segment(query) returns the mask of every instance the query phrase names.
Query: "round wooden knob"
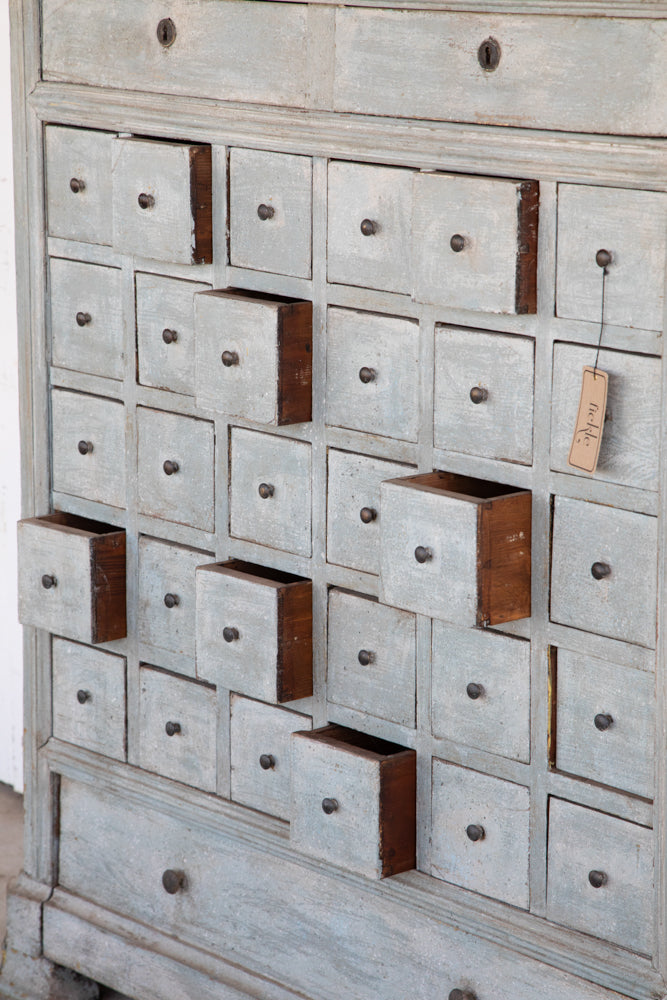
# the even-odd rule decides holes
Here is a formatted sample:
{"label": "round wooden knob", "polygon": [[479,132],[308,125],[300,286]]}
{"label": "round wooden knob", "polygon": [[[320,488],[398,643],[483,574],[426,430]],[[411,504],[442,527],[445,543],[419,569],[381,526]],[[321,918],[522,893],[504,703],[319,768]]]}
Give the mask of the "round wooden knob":
{"label": "round wooden knob", "polygon": [[472,700],[476,700],[483,696],[484,692],[484,687],[478,683],[470,682],[466,687],[466,692],[468,697]]}
{"label": "round wooden knob", "polygon": [[76,695],[78,703],[82,705],[91,700],[91,693],[85,690],[81,689],[78,690]]}
{"label": "round wooden knob", "polygon": [[333,798],[324,798],[322,801],[322,809],[326,815],[330,815],[336,811],[339,807],[339,804],[337,800]]}
{"label": "round wooden knob", "polygon": [[176,37],[176,26],[171,18],[164,18],[159,21],[156,33],[159,43],[165,48],[172,45]]}
{"label": "round wooden knob", "polygon": [[163,470],[167,477],[179,472],[179,462],[171,460],[166,460],[163,464]]}
{"label": "round wooden knob", "polygon": [[429,561],[433,558],[433,554],[431,549],[427,547],[419,546],[415,549],[414,554],[415,558],[418,563],[423,564]]}
{"label": "round wooden knob", "polygon": [[180,599],[178,595],[171,593],[167,593],[164,597],[164,604],[168,609],[172,609],[180,604]]}
{"label": "round wooden knob", "polygon": [[146,193],[140,193],[137,200],[140,207],[145,210],[153,207],[155,203],[155,199],[154,196]]}
{"label": "round wooden knob", "polygon": [[476,842],[483,840],[485,836],[485,831],[482,825],[476,824],[471,824],[466,827],[466,834],[469,840]]}
{"label": "round wooden knob", "polygon": [[454,234],[450,240],[450,247],[454,253],[458,253],[464,250],[465,244],[465,238],[460,234]]}
{"label": "round wooden knob", "polygon": [[605,872],[597,870],[591,870],[588,875],[588,879],[591,886],[597,889],[602,887],[607,884],[608,878]]}
{"label": "round wooden knob", "polygon": [[375,381],[377,373],[375,370],[369,367],[362,367],[359,372],[359,378],[362,383],[367,384]]}
{"label": "round wooden knob", "polygon": [[235,366],[239,364],[239,355],[235,352],[225,350],[221,356],[222,364],[226,367],[230,367]]}
{"label": "round wooden knob", "polygon": [[259,757],[259,761],[260,767],[264,770],[272,770],[275,766],[275,758],[270,754],[263,754]]}
{"label": "round wooden knob", "polygon": [[488,399],[488,389],[478,386],[473,386],[470,390],[469,396],[472,403],[476,404],[480,404]]}
{"label": "round wooden knob", "polygon": [[69,186],[71,191],[76,194],[82,192],[86,188],[85,182],[81,179],[72,177],[69,182]]}
{"label": "round wooden knob", "polygon": [[597,713],[594,718],[594,725],[599,731],[603,732],[609,729],[613,723],[613,717],[607,713]]}
{"label": "round wooden knob", "polygon": [[368,524],[374,521],[377,517],[377,512],[374,508],[365,507],[360,510],[360,519],[364,524]]}
{"label": "round wooden knob", "polygon": [[83,327],[91,323],[91,314],[86,312],[80,311],[76,313],[76,322],[79,327]]}
{"label": "round wooden knob", "polygon": [[367,219],[363,219],[360,225],[360,230],[363,235],[367,237],[375,235],[378,230],[377,224],[373,220]]}
{"label": "round wooden knob", "polygon": [[456,988],[450,991],[448,1000],[477,1000],[476,994],[468,990],[464,990],[459,988]]}
{"label": "round wooden knob", "polygon": [[77,446],[78,450],[81,455],[85,455],[89,454],[93,452],[93,445],[91,441],[80,440]]}
{"label": "round wooden knob", "polygon": [[167,721],[165,725],[165,730],[166,734],[170,737],[181,733],[181,726],[179,722],[171,721]]}
{"label": "round wooden knob", "polygon": [[162,331],[162,338],[165,344],[169,344],[176,343],[178,339],[178,335],[177,331],[166,328]]}
{"label": "round wooden knob", "polygon": [[54,575],[44,574],[41,578],[41,583],[43,588],[48,590],[53,588],[57,586],[57,581]]}
{"label": "round wooden knob", "polygon": [[184,871],[170,870],[166,870],[162,876],[162,883],[166,892],[173,895],[186,888],[186,877]]}
{"label": "round wooden knob", "polygon": [[371,664],[375,659],[375,655],[372,651],[363,649],[358,652],[358,659],[359,663],[363,666],[367,666]]}
{"label": "round wooden knob", "polygon": [[478,49],[478,61],[482,69],[486,72],[491,72],[495,70],[499,64],[501,55],[501,51],[499,43],[493,38],[489,37],[482,42]]}
{"label": "round wooden knob", "polygon": [[275,489],[273,485],[265,483],[261,483],[258,488],[258,493],[262,499],[266,499],[270,498],[274,496]]}
{"label": "round wooden knob", "polygon": [[600,580],[611,574],[611,568],[608,563],[596,562],[591,566],[591,573],[595,580]]}
{"label": "round wooden knob", "polygon": [[223,627],[223,638],[225,642],[230,643],[239,639],[239,632],[237,628],[233,627]]}
{"label": "round wooden knob", "polygon": [[273,206],[264,204],[260,204],[257,209],[257,214],[260,220],[265,221],[270,220],[275,215],[275,210]]}
{"label": "round wooden knob", "polygon": [[607,268],[612,262],[612,254],[608,250],[604,249],[599,249],[596,254],[596,264],[601,268]]}

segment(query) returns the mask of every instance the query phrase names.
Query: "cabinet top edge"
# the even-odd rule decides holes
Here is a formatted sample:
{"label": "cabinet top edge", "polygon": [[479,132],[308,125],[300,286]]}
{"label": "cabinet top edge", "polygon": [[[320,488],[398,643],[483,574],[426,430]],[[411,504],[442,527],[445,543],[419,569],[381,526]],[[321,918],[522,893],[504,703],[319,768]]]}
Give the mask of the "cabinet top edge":
{"label": "cabinet top edge", "polygon": [[[519,4],[514,0],[457,0],[390,0],[342,0],[334,5],[328,0],[305,0],[307,4],[357,8],[437,11],[486,14],[513,14],[518,15],[535,14],[547,16],[568,15],[615,18],[654,18],[667,17],[667,3],[661,0],[616,0],[611,15],[608,0],[540,0]],[[304,2],[304,0],[272,0],[284,3]]]}

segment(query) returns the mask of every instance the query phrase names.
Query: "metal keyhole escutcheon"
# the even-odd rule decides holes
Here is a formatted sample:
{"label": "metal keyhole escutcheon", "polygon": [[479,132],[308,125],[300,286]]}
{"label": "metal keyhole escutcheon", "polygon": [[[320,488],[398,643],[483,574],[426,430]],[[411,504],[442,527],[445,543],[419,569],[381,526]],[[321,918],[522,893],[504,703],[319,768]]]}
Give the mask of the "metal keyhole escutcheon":
{"label": "metal keyhole escutcheon", "polygon": [[166,48],[172,45],[176,37],[176,26],[171,18],[164,18],[159,21],[156,32],[159,43]]}
{"label": "metal keyhole escutcheon", "polygon": [[501,52],[499,43],[491,36],[481,43],[478,50],[478,61],[483,70],[487,72],[491,72],[495,70],[500,62]]}

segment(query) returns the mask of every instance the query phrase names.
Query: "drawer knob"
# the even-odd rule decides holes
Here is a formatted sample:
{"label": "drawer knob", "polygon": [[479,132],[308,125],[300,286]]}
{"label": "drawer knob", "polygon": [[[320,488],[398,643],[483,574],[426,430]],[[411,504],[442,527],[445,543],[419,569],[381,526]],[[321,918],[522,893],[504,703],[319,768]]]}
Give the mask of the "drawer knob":
{"label": "drawer knob", "polygon": [[612,262],[612,254],[608,250],[604,249],[599,249],[596,254],[596,264],[601,268],[607,268]]}
{"label": "drawer knob", "polygon": [[491,72],[495,70],[499,64],[501,55],[501,49],[499,44],[494,38],[489,37],[480,44],[478,51],[478,61],[483,70],[487,72]]}
{"label": "drawer knob", "polygon": [[466,690],[467,695],[471,700],[476,700],[483,696],[485,692],[485,690],[483,686],[477,683],[472,682],[467,685]]}
{"label": "drawer knob", "polygon": [[270,498],[274,496],[275,489],[273,485],[265,483],[261,483],[258,488],[258,493],[262,499],[266,499]]}
{"label": "drawer knob", "polygon": [[69,186],[71,191],[76,194],[82,192],[86,186],[84,181],[80,179],[72,177],[69,182]]}
{"label": "drawer knob", "polygon": [[44,574],[41,579],[41,583],[43,588],[48,590],[57,586],[57,581],[55,575]]}
{"label": "drawer knob", "polygon": [[369,650],[362,649],[358,653],[358,659],[359,663],[363,666],[367,666],[374,662],[375,658],[375,653]]}
{"label": "drawer knob", "polygon": [[230,367],[235,366],[239,364],[239,355],[235,352],[225,350],[221,356],[222,364],[226,367]]}
{"label": "drawer knob", "polygon": [[261,221],[266,221],[272,219],[275,213],[275,210],[273,206],[264,204],[260,204],[257,209],[257,215]]}
{"label": "drawer knob", "polygon": [[176,28],[172,18],[164,18],[159,21],[156,33],[159,43],[165,48],[172,45],[176,37]]}
{"label": "drawer knob", "polygon": [[167,593],[164,597],[164,604],[168,609],[172,609],[180,604],[180,599],[178,595],[171,593]]}
{"label": "drawer knob", "polygon": [[239,632],[237,628],[233,627],[223,627],[223,638],[228,644],[239,639]]}
{"label": "drawer knob", "polygon": [[82,705],[91,700],[91,693],[83,689],[78,690],[76,695],[78,703]]}
{"label": "drawer knob", "polygon": [[477,842],[483,840],[485,836],[485,831],[482,825],[476,824],[471,824],[466,827],[466,834],[469,840],[473,842]]}
{"label": "drawer knob", "polygon": [[450,246],[453,252],[458,253],[462,252],[464,250],[466,242],[464,237],[460,234],[454,234],[450,240]]}
{"label": "drawer knob", "polygon": [[470,390],[469,396],[472,403],[476,404],[480,404],[488,399],[488,390],[480,386],[473,386]]}
{"label": "drawer knob", "polygon": [[369,367],[362,367],[359,371],[359,378],[362,383],[367,384],[376,380],[377,371]]}
{"label": "drawer knob", "polygon": [[326,815],[330,815],[339,809],[339,804],[337,800],[333,798],[324,798],[322,801],[322,809]]}
{"label": "drawer knob", "polygon": [[477,1000],[476,994],[468,990],[463,990],[459,988],[454,988],[449,994],[448,1000]]}
{"label": "drawer knob", "polygon": [[92,453],[94,449],[92,443],[81,439],[78,443],[78,450],[81,455],[86,455]]}
{"label": "drawer knob", "polygon": [[607,713],[597,713],[594,718],[594,724],[597,729],[602,732],[607,730],[613,725],[613,717]]}
{"label": "drawer knob", "polygon": [[264,770],[270,770],[274,768],[276,762],[274,757],[270,754],[263,754],[259,757],[259,761],[260,767]]}
{"label": "drawer knob", "polygon": [[163,464],[163,471],[167,476],[171,476],[179,471],[179,464],[177,461],[167,460]]}
{"label": "drawer knob", "polygon": [[433,558],[433,553],[431,549],[427,547],[419,546],[415,549],[414,554],[415,558],[418,563],[423,564],[429,561]]}
{"label": "drawer knob", "polygon": [[378,227],[377,223],[372,220],[368,219],[363,219],[360,225],[360,230],[363,235],[367,237],[375,235],[377,232],[379,227]]}
{"label": "drawer knob", "polygon": [[377,517],[377,512],[374,508],[365,507],[360,510],[360,519],[364,524],[368,524],[374,521]]}
{"label": "drawer knob", "polygon": [[145,210],[153,207],[155,203],[155,199],[154,196],[146,193],[140,193],[137,200],[140,207]]}
{"label": "drawer knob", "polygon": [[165,730],[166,734],[170,737],[181,733],[181,726],[179,722],[167,721],[165,725]]}
{"label": "drawer knob", "polygon": [[166,892],[173,895],[186,887],[186,880],[185,873],[181,871],[167,870],[162,874],[162,883]]}
{"label": "drawer knob", "polygon": [[178,335],[177,331],[166,328],[162,331],[162,338],[165,344],[169,344],[176,343],[178,339]]}
{"label": "drawer knob", "polygon": [[83,327],[91,323],[91,315],[86,312],[80,311],[76,313],[76,322],[79,327]]}
{"label": "drawer knob", "polygon": [[595,562],[591,568],[591,573],[595,580],[600,580],[611,575],[611,568],[609,564],[601,562]]}
{"label": "drawer knob", "polygon": [[607,884],[608,878],[605,872],[597,870],[591,870],[588,875],[588,879],[591,886],[597,889],[602,887]]}

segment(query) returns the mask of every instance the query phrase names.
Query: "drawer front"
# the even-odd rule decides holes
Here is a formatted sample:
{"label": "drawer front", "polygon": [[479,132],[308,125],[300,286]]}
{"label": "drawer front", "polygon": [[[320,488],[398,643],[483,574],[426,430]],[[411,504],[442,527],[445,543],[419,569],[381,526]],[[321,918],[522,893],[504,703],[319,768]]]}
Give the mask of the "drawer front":
{"label": "drawer front", "polygon": [[111,155],[113,136],[107,133],[51,125],[45,128],[46,186],[48,234],[55,237],[105,245],[112,244],[112,202]]}
{"label": "drawer front", "polygon": [[399,168],[331,162],[328,168],[328,228],[327,269],[329,282],[359,286],[407,294],[411,293],[410,258],[412,171]]}
{"label": "drawer front", "polygon": [[505,314],[536,313],[536,295],[538,182],[461,176],[452,174],[422,173],[414,176],[413,266],[415,298],[419,301],[463,309]]}
{"label": "drawer front", "polygon": [[419,390],[419,328],[416,322],[397,318],[330,307],[327,320],[327,393],[326,420],[328,424],[409,441],[416,441],[418,436]]}
{"label": "drawer front", "polygon": [[311,556],[311,447],[308,443],[233,427],[231,439],[230,535],[304,556]]}
{"label": "drawer front", "polygon": [[450,451],[525,464],[532,463],[532,439],[534,383],[534,342],[526,338],[465,330],[453,327],[437,326],[436,333],[434,383],[434,445]]}
{"label": "drawer front", "polygon": [[526,763],[530,761],[530,645],[528,641],[484,630],[458,628],[434,621],[432,637],[432,727],[433,735]]}
{"label": "drawer front", "polygon": [[194,317],[194,294],[209,289],[210,285],[179,280],[152,274],[136,274],[136,311],[139,379],[141,384],[194,396],[195,348]]}
{"label": "drawer front", "polygon": [[619,509],[557,496],[554,509],[551,590],[551,617],[552,621],[652,648],[656,646],[656,580],[657,522],[655,518]]}
{"label": "drawer front", "polygon": [[288,821],[290,814],[290,774],[291,768],[290,737],[292,732],[313,728],[311,717],[232,694],[230,703],[231,717],[231,800]]}
{"label": "drawer front", "polygon": [[188,525],[208,531],[214,531],[214,425],[210,422],[140,407],[137,412],[138,420],[138,505],[141,513]]}
{"label": "drawer front", "polygon": [[126,662],[124,658],[54,637],[52,649],[52,686],[53,732],[54,737],[121,761],[126,760]]}
{"label": "drawer front", "polygon": [[56,366],[99,375],[109,378],[122,379],[124,374],[124,336],[121,303],[121,269],[99,266],[51,257],[49,265],[50,283],[52,362]]}
{"label": "drawer front", "polygon": [[194,674],[195,636],[195,568],[211,558],[211,554],[179,545],[141,536],[139,540],[139,568],[138,635],[141,643],[160,649],[166,649],[192,658],[191,669],[187,672]]}
{"label": "drawer front", "polygon": [[527,908],[529,904],[528,870],[529,864],[529,790],[525,787],[435,759],[433,764],[432,837],[432,875],[484,895],[500,899],[518,907]]}
{"label": "drawer front", "polygon": [[654,795],[654,751],[655,679],[653,674],[559,648],[557,660],[557,701],[556,766],[561,770],[652,799]]}
{"label": "drawer front", "polygon": [[184,264],[212,263],[211,147],[159,141],[117,138],[113,147],[113,244],[119,252]]}
{"label": "drawer front", "polygon": [[230,263],[235,266],[305,278],[311,277],[312,161],[309,157],[234,148],[230,155]]}
{"label": "drawer front", "polygon": [[52,483],[55,491],[95,500],[117,507],[123,507],[125,503],[125,410],[123,404],[116,401],[57,389],[52,389]]}
{"label": "drawer front", "polygon": [[[344,8],[336,11],[336,55],[334,107],[337,111],[600,133],[664,135],[667,128],[667,113],[661,97],[667,83],[667,74],[662,61],[667,35],[665,20],[605,19],[382,10],[378,11]],[[623,65],[624,72],[614,77],[601,89],[598,82],[607,78],[609,65]],[[484,52],[483,44],[488,40],[495,42],[501,57],[494,70],[493,54]]]}
{"label": "drawer front", "polygon": [[549,846],[548,853],[547,918],[597,937],[606,939],[638,952],[650,953],[653,947],[652,916],[653,881],[653,834],[651,830],[608,815],[551,797],[549,808]]}
{"label": "drawer front", "polygon": [[[75,0],[63,8],[59,0],[45,0],[42,13],[44,79],[144,91],[304,107],[308,88],[308,59],[303,57],[308,45],[306,4],[263,3],[259,5],[233,0],[218,5],[202,0],[167,0],[158,7],[143,8],[131,0],[119,0],[111,7],[102,10],[96,0]],[[161,19],[170,18],[177,32],[173,43],[167,47],[160,43],[157,30]]]}
{"label": "drawer front", "polygon": [[215,688],[143,666],[140,669],[140,719],[138,765],[143,768],[203,790],[214,792],[216,788],[217,727]]}
{"label": "drawer front", "polygon": [[559,317],[600,323],[602,303],[602,270],[596,262],[597,251],[608,250],[612,257],[605,283],[604,319],[607,324],[647,330],[661,330],[663,326],[663,293],[666,247],[667,195],[654,192],[560,184],[558,191],[557,313]]}
{"label": "drawer front", "polygon": [[[656,491],[658,487],[658,469],[661,385],[660,359],[601,349],[597,366],[609,375],[606,419],[604,424],[598,466],[594,475],[596,479]],[[568,457],[577,419],[583,367],[595,364],[596,348],[557,343],[554,347],[551,446],[551,467],[556,471],[577,475],[586,475],[579,470],[568,465]]]}
{"label": "drawer front", "polygon": [[414,728],[416,716],[416,679],[415,672],[416,640],[414,615],[380,604],[373,599],[334,589],[329,593],[327,692],[328,701],[406,726]]}
{"label": "drawer front", "polygon": [[378,459],[330,449],[328,453],[327,555],[327,562],[363,571],[378,574],[380,566],[380,525],[382,516],[380,506],[380,484],[385,480],[409,474],[411,467]]}

